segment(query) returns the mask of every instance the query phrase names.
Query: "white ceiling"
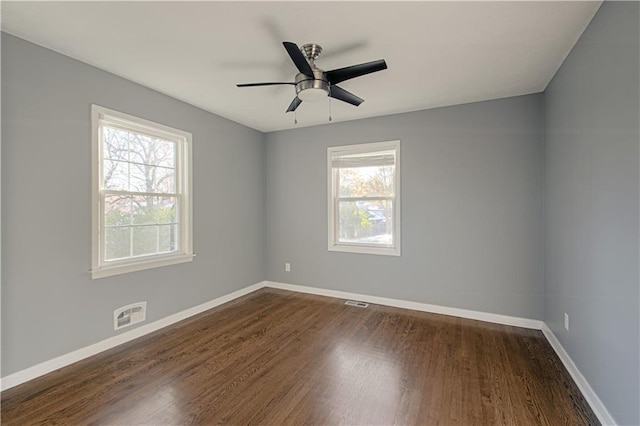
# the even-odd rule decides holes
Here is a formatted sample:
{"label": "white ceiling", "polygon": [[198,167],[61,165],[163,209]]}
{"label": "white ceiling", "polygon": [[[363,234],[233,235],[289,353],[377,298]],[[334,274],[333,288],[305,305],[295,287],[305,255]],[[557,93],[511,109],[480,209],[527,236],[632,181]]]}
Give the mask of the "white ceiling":
{"label": "white ceiling", "polygon": [[[293,113],[284,114],[295,93],[294,86],[236,88],[236,82],[292,81],[297,72],[282,45],[282,41],[291,41],[300,45],[310,42],[320,44],[325,51],[315,64],[326,70],[384,58],[389,66],[387,70],[343,82],[339,85],[366,100],[357,108],[336,100],[330,102],[334,122],[540,92],[544,89],[599,7],[601,1],[398,2],[20,2],[2,1],[2,30],[108,71],[204,109],[261,131],[271,131],[295,127]],[[298,126],[327,123],[329,102],[318,103],[304,103],[297,109]]]}

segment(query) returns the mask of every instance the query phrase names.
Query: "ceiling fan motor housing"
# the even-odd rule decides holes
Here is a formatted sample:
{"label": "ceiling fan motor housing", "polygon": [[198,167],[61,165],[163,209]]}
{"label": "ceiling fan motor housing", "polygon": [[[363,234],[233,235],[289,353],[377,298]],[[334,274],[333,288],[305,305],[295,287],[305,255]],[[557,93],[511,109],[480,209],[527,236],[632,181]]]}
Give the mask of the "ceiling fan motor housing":
{"label": "ceiling fan motor housing", "polygon": [[313,70],[314,78],[312,79],[308,76],[302,73],[297,74],[295,79],[296,85],[296,94],[301,100],[311,102],[321,100],[329,95],[329,83],[326,79],[324,71],[314,67]]}

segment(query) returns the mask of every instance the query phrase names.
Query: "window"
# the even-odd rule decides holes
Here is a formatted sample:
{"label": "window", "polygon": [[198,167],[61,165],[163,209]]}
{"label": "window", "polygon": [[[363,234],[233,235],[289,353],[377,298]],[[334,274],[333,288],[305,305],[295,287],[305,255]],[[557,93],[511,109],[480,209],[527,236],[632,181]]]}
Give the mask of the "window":
{"label": "window", "polygon": [[191,134],[155,123],[98,106],[92,104],[92,279],[189,261],[193,258],[192,248],[191,209]]}
{"label": "window", "polygon": [[400,256],[400,159],[399,155],[400,141],[390,141],[328,148],[328,248],[332,251],[337,251]]}

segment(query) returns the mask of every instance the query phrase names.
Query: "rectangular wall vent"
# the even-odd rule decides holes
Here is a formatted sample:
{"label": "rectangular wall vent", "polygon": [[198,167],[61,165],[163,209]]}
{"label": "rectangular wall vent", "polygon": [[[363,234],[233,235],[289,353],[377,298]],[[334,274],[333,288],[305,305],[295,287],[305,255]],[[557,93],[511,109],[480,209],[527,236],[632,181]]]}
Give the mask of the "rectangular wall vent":
{"label": "rectangular wall vent", "polygon": [[139,302],[116,309],[114,312],[114,331],[143,321],[146,319],[146,308],[147,302]]}
{"label": "rectangular wall vent", "polygon": [[358,307],[363,308],[365,308],[369,306],[369,304],[361,301],[347,300],[345,303],[346,305]]}

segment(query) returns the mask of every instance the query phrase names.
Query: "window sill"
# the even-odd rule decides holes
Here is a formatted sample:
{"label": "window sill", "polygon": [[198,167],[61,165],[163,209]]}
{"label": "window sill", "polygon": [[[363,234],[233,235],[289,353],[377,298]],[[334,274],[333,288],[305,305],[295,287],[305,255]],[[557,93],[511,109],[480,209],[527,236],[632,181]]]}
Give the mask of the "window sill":
{"label": "window sill", "polygon": [[389,256],[401,256],[400,247],[391,248],[377,247],[365,246],[353,245],[339,244],[329,245],[328,249],[329,251],[342,252],[354,253],[363,254],[384,255]]}
{"label": "window sill", "polygon": [[158,258],[135,262],[116,265],[103,266],[103,267],[94,269],[91,271],[92,279],[97,279],[117,275],[160,267],[189,262],[192,261],[195,256],[194,254],[180,254],[167,257]]}

